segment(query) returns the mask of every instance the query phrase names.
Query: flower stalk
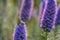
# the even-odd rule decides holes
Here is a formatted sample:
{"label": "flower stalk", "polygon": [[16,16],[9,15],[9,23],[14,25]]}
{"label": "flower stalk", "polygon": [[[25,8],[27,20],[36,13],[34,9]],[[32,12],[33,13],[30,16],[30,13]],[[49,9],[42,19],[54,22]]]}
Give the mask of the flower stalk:
{"label": "flower stalk", "polygon": [[[46,40],[47,40],[48,34],[49,32],[51,32],[54,28],[55,27],[56,15],[57,15],[57,9],[56,9],[56,0],[47,0],[45,1],[45,6],[44,6],[44,9],[42,8],[43,9],[43,13],[41,11],[40,14],[41,14],[39,17],[41,17],[41,19],[39,20],[39,26],[40,26],[40,28],[42,28],[42,29],[46,34],[45,38],[46,38]],[[41,15],[43,15],[41,16]],[[41,10],[42,11],[42,10]]]}

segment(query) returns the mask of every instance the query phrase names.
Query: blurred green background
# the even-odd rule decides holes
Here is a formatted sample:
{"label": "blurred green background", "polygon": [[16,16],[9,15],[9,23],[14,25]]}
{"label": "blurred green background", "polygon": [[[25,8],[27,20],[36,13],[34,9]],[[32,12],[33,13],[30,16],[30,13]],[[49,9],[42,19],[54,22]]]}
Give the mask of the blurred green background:
{"label": "blurred green background", "polygon": [[[18,14],[19,14],[20,6],[21,5],[21,2],[22,0],[0,0],[0,40],[13,40],[13,31],[14,31],[14,28],[17,23],[17,20],[18,20],[19,16]],[[45,33],[40,29],[40,27],[38,26],[38,15],[40,14],[38,12],[39,12],[39,5],[42,0],[34,0],[34,10],[33,10],[32,18],[29,21],[26,22],[26,25],[27,25],[27,40],[44,40],[45,37],[44,37],[45,36]],[[59,31],[60,32],[59,30],[57,32],[53,30],[51,33],[49,33],[48,38],[47,40],[60,40],[59,38],[60,38],[59,34],[60,35]],[[58,5],[60,3],[60,0],[57,0]],[[56,36],[56,33],[58,37],[55,37]],[[55,39],[55,38],[57,38]],[[58,26],[59,27],[59,26]],[[58,38],[58,39],[57,39]]]}

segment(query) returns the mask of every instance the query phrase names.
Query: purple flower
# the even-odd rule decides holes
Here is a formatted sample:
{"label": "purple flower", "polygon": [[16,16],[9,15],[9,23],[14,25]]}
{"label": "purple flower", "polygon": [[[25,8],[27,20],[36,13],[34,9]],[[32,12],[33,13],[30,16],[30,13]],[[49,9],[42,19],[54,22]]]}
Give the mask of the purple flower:
{"label": "purple flower", "polygon": [[26,21],[30,19],[31,17],[32,12],[34,4],[33,6],[33,0],[22,0],[22,3],[20,11],[20,18],[22,21]]}
{"label": "purple flower", "polygon": [[14,38],[12,39],[17,40],[26,40],[26,27],[24,23],[20,23],[19,25],[17,24],[14,30]]}
{"label": "purple flower", "polygon": [[[56,0],[46,0],[45,3],[45,7],[42,15],[42,19],[40,20],[42,20],[40,26],[44,31],[48,31],[49,32],[53,29],[55,25],[56,15],[57,15],[56,10]],[[40,22],[40,21],[39,20],[39,22]]]}
{"label": "purple flower", "polygon": [[39,24],[41,25],[42,23],[42,17],[45,6],[45,1],[44,0],[40,3],[39,10],[39,22],[40,20]]}
{"label": "purple flower", "polygon": [[56,25],[60,25],[60,4],[57,9],[57,16],[56,21]]}

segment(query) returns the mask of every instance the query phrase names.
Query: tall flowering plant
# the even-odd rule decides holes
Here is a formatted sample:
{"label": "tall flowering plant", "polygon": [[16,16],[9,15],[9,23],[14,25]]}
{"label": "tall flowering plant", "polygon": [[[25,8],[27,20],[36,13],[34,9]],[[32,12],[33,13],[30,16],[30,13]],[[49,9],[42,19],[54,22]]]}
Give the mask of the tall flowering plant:
{"label": "tall flowering plant", "polygon": [[44,12],[39,14],[42,14],[42,17],[40,16],[38,16],[42,18],[40,19],[42,21],[39,21],[39,24],[41,28],[45,31],[51,32],[50,31],[54,28],[56,17],[57,13],[56,12],[56,0],[46,0],[45,2],[45,6],[43,11]]}
{"label": "tall flowering plant", "polygon": [[46,1],[42,0],[46,3],[43,3],[44,6],[42,6],[40,11],[39,14],[40,14],[39,17],[39,25],[41,29],[42,27],[42,30],[46,33],[45,38],[45,40],[47,40],[48,31],[49,32],[51,32],[51,29],[52,31],[55,26],[56,18],[57,12],[56,5],[56,3],[57,5],[56,0],[44,0]]}

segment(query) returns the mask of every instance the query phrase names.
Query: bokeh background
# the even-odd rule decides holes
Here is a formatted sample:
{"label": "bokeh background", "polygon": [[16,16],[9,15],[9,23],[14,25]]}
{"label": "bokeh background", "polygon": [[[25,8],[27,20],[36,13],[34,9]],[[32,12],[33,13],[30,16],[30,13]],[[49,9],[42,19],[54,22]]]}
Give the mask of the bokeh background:
{"label": "bokeh background", "polygon": [[[0,0],[0,40],[13,40],[13,33],[15,25],[16,25],[19,18],[19,13],[21,2],[23,0]],[[26,20],[27,30],[27,40],[44,40],[45,36],[44,38],[45,34],[38,25],[38,21],[39,9],[39,5],[42,0],[34,0],[34,8],[31,19],[27,21]],[[60,29],[59,31],[60,27],[59,25],[57,26],[56,26],[58,30],[53,30],[51,31],[53,32],[49,33],[48,38],[47,40],[60,40],[60,35],[59,37],[60,33]],[[57,0],[57,3],[60,4],[60,0]]]}

